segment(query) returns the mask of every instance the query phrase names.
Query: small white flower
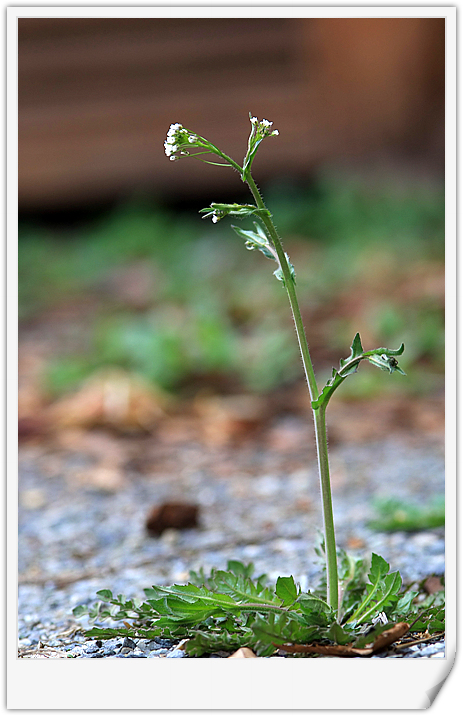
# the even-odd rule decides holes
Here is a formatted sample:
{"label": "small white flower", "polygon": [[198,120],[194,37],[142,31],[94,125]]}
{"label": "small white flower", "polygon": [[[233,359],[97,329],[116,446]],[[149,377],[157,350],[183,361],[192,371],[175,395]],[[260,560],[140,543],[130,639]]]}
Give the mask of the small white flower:
{"label": "small white flower", "polygon": [[165,143],[164,141],[165,153],[168,158],[178,150],[178,147],[174,144],[170,142],[166,141]]}
{"label": "small white flower", "polygon": [[271,136],[277,136],[279,135],[279,131],[276,129],[272,131]]}
{"label": "small white flower", "polygon": [[188,138],[189,143],[195,143],[197,139],[198,138],[194,135],[190,135]]}
{"label": "small white flower", "polygon": [[218,221],[218,217],[215,215],[212,216],[212,221],[213,223],[217,223]]}
{"label": "small white flower", "polygon": [[169,159],[170,157],[170,161],[174,161],[178,160],[179,157],[177,156],[170,156]]}
{"label": "small white flower", "polygon": [[257,124],[258,120],[257,117],[252,117],[251,119],[250,117],[250,122],[253,124]]}
{"label": "small white flower", "polygon": [[262,119],[260,123],[262,127],[268,128],[272,126],[273,122],[271,122],[265,119]]}

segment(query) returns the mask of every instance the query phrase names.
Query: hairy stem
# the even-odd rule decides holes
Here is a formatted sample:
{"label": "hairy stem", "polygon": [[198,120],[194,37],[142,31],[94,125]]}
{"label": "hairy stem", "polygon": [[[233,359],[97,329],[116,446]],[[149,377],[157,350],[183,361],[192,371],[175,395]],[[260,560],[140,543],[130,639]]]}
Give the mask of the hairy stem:
{"label": "hairy stem", "polygon": [[319,409],[313,410],[321,490],[325,535],[325,548],[327,571],[327,580],[328,602],[334,610],[338,611],[338,578],[335,534],[332,503],[327,438],[325,416],[326,406],[321,406]]}
{"label": "hairy stem", "polygon": [[[338,582],[336,548],[332,503],[325,416],[325,405],[313,411],[322,499],[325,534],[325,546],[327,570],[328,602],[333,609],[337,611],[338,607]],[[286,256],[279,237],[270,215],[263,213],[261,218],[277,254],[279,263],[282,270],[294,321],[297,336],[307,382],[311,401],[317,400],[318,394],[318,389],[298,302],[295,287]],[[246,180],[258,208],[266,210],[266,206],[250,173],[248,173]]]}

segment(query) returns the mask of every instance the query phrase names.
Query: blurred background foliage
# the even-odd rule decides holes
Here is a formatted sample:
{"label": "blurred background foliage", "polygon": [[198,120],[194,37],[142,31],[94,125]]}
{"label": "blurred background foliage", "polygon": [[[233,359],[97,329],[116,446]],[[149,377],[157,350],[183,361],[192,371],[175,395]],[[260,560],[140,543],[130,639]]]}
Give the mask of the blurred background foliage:
{"label": "blurred background foliage", "polygon": [[209,138],[238,161],[244,154],[249,128],[248,112],[273,120],[281,135],[259,149],[254,172],[296,270],[298,293],[318,381],[321,387],[360,331],[364,348],[407,346],[401,364],[408,376],[387,376],[367,364],[339,390],[339,399],[377,395],[442,396],[444,360],[444,251],[445,21],[441,18],[217,18],[20,18],[18,22],[20,417],[35,418],[43,406],[78,388],[89,377],[113,366],[181,399],[207,394],[267,394],[304,382],[285,291],[272,275],[274,267],[259,254],[247,251],[225,220],[217,225],[201,220],[199,210],[213,201],[250,201],[236,173],[191,161],[168,162],[162,147],[170,122],[179,122]]}
{"label": "blurred background foliage", "polygon": [[[44,380],[51,398],[73,389],[96,370],[110,365],[123,368],[174,394],[189,396],[205,388],[225,394],[243,391],[265,393],[300,379],[301,367],[284,289],[272,276],[273,266],[259,254],[248,252],[225,221],[215,226],[199,218],[200,205],[180,211],[139,199],[93,216],[69,222],[21,221],[19,248],[19,302],[21,323],[26,326],[38,319],[53,321],[57,308],[70,311],[75,331],[47,363]],[[444,191],[430,183],[400,185],[383,181],[367,182],[338,175],[322,176],[305,187],[289,182],[269,185],[264,194],[296,270],[297,285],[308,337],[320,385],[328,378],[331,367],[347,354],[355,332],[360,331],[365,348],[381,345],[397,348],[403,340],[407,347],[401,363],[408,378],[390,379],[365,365],[353,381],[347,381],[340,392],[345,398],[395,391],[421,394],[441,389],[444,363],[443,269],[444,251]]]}

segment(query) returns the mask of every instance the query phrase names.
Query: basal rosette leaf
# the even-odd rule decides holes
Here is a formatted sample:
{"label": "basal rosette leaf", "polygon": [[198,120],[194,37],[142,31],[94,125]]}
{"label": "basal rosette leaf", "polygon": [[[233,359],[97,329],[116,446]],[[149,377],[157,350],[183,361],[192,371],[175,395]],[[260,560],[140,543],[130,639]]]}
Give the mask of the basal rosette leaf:
{"label": "basal rosette leaf", "polygon": [[[254,565],[252,562],[245,564],[237,560],[228,560],[227,565],[227,570],[238,576],[242,576],[244,578],[251,578],[254,572]],[[264,579],[266,575],[261,575],[257,581],[261,581],[264,576]]]}
{"label": "basal rosette leaf", "polygon": [[390,567],[386,560],[380,556],[374,553],[372,553],[370,572],[369,571],[368,577],[371,583],[375,584],[383,577],[388,574]]}
{"label": "basal rosette leaf", "polygon": [[226,571],[217,570],[214,575],[213,580],[214,589],[230,596],[238,603],[262,603],[264,606],[270,604],[280,606],[282,601],[275,595],[273,590],[263,585],[259,580],[255,582],[249,578]]}
{"label": "basal rosette leaf", "polygon": [[208,630],[198,630],[188,641],[185,646],[185,650],[190,656],[197,657],[223,650],[232,652],[243,646],[249,646],[253,640],[253,635],[251,629],[243,629],[233,632],[226,630],[222,630],[218,631],[213,629]]}
{"label": "basal rosette leaf", "polygon": [[346,623],[354,622],[354,620],[358,625],[367,621],[384,608],[396,603],[398,599],[397,595],[402,583],[400,575],[398,572],[389,573],[389,565],[383,558],[373,552],[370,571],[368,575],[370,582],[366,587],[366,594],[361,603]]}
{"label": "basal rosette leaf", "polygon": [[395,604],[398,600],[398,592],[402,584],[402,580],[399,572],[393,572],[385,576],[378,589],[372,591],[371,595],[372,599],[368,606],[369,608],[357,617],[357,623],[359,624],[367,622],[373,618],[377,613]]}
{"label": "basal rosette leaf", "polygon": [[335,621],[331,625],[326,631],[325,637],[329,639],[337,644],[341,645],[345,645],[352,642],[352,630],[347,627],[342,627],[339,623]]}
{"label": "basal rosette leaf", "polygon": [[292,604],[296,601],[298,595],[298,591],[296,585],[292,576],[288,577],[278,577],[275,590],[278,597],[282,600],[283,606],[287,607]]}
{"label": "basal rosette leaf", "polygon": [[309,626],[293,619],[291,613],[271,614],[267,618],[257,617],[252,625],[252,630],[257,643],[257,654],[262,655],[263,650],[273,647],[270,653],[274,652],[276,648],[275,644],[294,643],[306,643],[322,635],[317,625]]}

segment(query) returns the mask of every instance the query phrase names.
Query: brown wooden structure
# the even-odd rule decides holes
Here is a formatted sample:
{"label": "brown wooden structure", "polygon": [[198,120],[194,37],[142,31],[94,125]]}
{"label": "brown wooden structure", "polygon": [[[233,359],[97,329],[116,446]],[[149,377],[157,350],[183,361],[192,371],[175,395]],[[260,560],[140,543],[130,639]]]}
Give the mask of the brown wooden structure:
{"label": "brown wooden structure", "polygon": [[163,155],[163,142],[170,123],[179,122],[207,137],[239,160],[249,131],[248,112],[274,121],[281,134],[269,150],[258,153],[259,180],[281,172],[307,175],[315,164],[343,157],[366,157],[375,152],[423,156],[432,152],[436,163],[443,162],[445,20],[437,18],[206,19],[22,18],[18,20],[19,46],[19,208],[62,207],[126,196],[140,190],[165,195],[200,191],[208,185],[226,186],[237,179],[227,170],[206,171],[199,161],[185,161],[172,166]]}

